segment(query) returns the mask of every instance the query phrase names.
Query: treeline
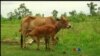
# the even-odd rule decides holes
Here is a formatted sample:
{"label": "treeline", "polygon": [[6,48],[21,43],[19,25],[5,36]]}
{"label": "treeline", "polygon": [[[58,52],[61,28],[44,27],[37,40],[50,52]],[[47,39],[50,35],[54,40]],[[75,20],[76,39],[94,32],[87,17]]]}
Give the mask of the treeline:
{"label": "treeline", "polygon": [[[66,17],[70,17],[69,18],[70,21],[76,22],[80,22],[85,21],[92,18],[99,20],[100,20],[100,7],[96,8],[97,4],[95,4],[92,2],[89,3],[87,3],[88,8],[89,8],[90,13],[91,14],[87,15],[86,14],[82,12],[78,13],[76,12],[78,11],[74,10],[70,12],[69,11],[70,16],[68,16],[66,12],[65,12],[62,14],[60,14]],[[25,16],[29,16],[28,15],[32,16],[33,15],[32,12],[33,11],[31,11],[26,7],[24,3],[20,4],[20,5],[16,10],[15,8],[13,12],[9,12],[8,15],[7,13],[8,19],[5,20],[8,20],[19,19],[19,20]],[[56,19],[59,12],[56,10],[54,10],[51,12],[53,17]],[[44,14],[37,13],[36,15],[35,13],[35,16],[39,16],[44,17]],[[3,20],[5,19],[6,18],[1,15],[2,20]]]}

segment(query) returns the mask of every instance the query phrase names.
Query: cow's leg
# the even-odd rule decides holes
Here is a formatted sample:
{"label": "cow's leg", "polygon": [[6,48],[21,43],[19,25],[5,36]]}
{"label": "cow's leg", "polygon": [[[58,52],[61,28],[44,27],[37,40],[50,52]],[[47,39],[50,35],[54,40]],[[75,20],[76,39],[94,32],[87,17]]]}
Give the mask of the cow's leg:
{"label": "cow's leg", "polygon": [[59,39],[55,34],[53,34],[51,35],[52,45],[56,45],[58,43]]}
{"label": "cow's leg", "polygon": [[26,38],[26,36],[21,34],[21,39],[20,40],[21,44],[21,48],[27,47],[26,46],[26,42],[25,44]]}
{"label": "cow's leg", "polygon": [[49,41],[50,39],[48,38],[51,38],[46,36],[45,39],[45,47],[46,49],[50,49],[49,45]]}
{"label": "cow's leg", "polygon": [[45,37],[45,48],[47,49],[48,48],[47,45],[47,41],[48,41],[47,37]]}
{"label": "cow's leg", "polygon": [[53,44],[55,43],[55,32],[53,32],[50,34],[51,44]]}
{"label": "cow's leg", "polygon": [[40,42],[40,41],[39,37],[35,37],[38,38],[36,40],[37,46],[37,50],[39,50]]}
{"label": "cow's leg", "polygon": [[24,48],[26,47],[26,43],[25,42],[26,36],[25,35],[21,35],[21,47]]}
{"label": "cow's leg", "polygon": [[53,35],[51,36],[52,44],[56,43],[55,42],[55,36]]}
{"label": "cow's leg", "polygon": [[25,48],[25,36],[23,36],[23,48]]}
{"label": "cow's leg", "polygon": [[21,40],[20,38],[21,48],[25,47],[23,45],[23,35],[21,33]]}
{"label": "cow's leg", "polygon": [[50,36],[46,39],[48,39],[47,42],[49,51],[50,49]]}

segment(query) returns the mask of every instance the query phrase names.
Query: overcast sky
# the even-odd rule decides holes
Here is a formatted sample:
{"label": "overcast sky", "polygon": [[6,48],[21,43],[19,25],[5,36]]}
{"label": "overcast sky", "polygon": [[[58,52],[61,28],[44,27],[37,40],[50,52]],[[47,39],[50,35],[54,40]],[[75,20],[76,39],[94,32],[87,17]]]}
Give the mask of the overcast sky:
{"label": "overcast sky", "polygon": [[[21,3],[25,3],[25,5],[31,12],[32,10],[33,15],[37,14],[35,13],[40,13],[45,15],[43,16],[51,16],[51,13],[54,9],[58,11],[59,12],[58,16],[65,12],[68,14],[70,14],[68,12],[73,10],[77,10],[75,11],[80,12],[81,11],[87,14],[89,14],[89,8],[87,7],[87,3],[90,3],[91,1],[1,1],[1,14],[5,17],[7,17],[7,13],[15,11],[13,10],[17,8],[18,8]],[[100,7],[100,1],[93,1],[93,2],[99,6],[96,7]]]}

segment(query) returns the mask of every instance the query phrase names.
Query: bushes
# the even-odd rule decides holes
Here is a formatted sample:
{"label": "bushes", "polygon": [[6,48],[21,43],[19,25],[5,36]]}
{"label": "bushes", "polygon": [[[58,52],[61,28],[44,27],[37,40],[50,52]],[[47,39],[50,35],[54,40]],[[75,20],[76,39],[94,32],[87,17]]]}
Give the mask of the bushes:
{"label": "bushes", "polygon": [[81,13],[77,13],[79,14],[76,14],[72,16],[72,15],[69,17],[70,21],[75,22],[80,22],[89,21],[93,20],[92,21],[96,20],[100,20],[100,16],[98,15],[92,16]]}
{"label": "bushes", "polygon": [[70,21],[77,22],[82,22],[86,20],[87,16],[85,15],[73,15],[75,16],[70,16]]}

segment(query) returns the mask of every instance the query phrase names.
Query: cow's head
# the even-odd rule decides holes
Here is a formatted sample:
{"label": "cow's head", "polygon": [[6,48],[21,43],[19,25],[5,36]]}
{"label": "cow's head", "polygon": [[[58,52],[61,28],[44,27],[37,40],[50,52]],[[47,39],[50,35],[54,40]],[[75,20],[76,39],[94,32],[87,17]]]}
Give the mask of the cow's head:
{"label": "cow's head", "polygon": [[62,25],[61,24],[62,28],[69,28],[67,29],[71,28],[71,24],[70,24],[68,19],[66,17],[62,16],[61,16],[59,21],[60,21]]}

